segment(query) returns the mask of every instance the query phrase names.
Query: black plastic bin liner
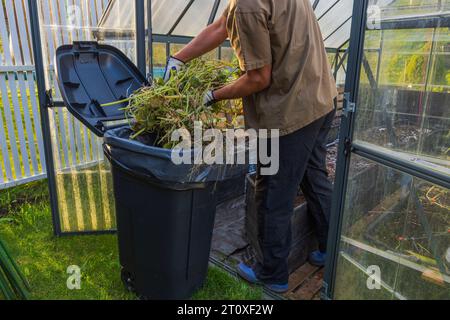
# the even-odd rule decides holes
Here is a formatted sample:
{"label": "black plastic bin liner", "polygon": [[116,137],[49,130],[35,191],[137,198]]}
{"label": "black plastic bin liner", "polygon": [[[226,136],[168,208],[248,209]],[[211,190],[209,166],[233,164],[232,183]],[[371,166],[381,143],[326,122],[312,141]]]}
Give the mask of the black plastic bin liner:
{"label": "black plastic bin liner", "polygon": [[104,135],[104,142],[108,146],[111,157],[125,167],[129,169],[140,173],[149,177],[153,177],[154,181],[176,189],[188,187],[189,184],[215,182],[219,182],[244,176],[248,171],[248,165],[203,165],[187,164],[177,165],[173,163],[171,157],[172,151],[142,143],[136,140],[131,140],[130,137],[132,130],[128,127],[121,127],[106,131]]}

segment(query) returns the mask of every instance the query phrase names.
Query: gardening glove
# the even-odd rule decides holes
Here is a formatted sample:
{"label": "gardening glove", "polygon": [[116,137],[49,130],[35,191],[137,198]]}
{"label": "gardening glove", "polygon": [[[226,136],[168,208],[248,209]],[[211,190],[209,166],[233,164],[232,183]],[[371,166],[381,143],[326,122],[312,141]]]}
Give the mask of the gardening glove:
{"label": "gardening glove", "polygon": [[213,91],[209,91],[205,94],[204,99],[204,105],[207,107],[209,107],[216,103],[217,101],[214,95],[214,93]]}
{"label": "gardening glove", "polygon": [[167,63],[165,70],[163,80],[164,78],[164,82],[166,82],[170,80],[172,74],[172,70],[173,72],[177,72],[179,71],[185,67],[185,63],[182,61],[171,56],[168,60]]}

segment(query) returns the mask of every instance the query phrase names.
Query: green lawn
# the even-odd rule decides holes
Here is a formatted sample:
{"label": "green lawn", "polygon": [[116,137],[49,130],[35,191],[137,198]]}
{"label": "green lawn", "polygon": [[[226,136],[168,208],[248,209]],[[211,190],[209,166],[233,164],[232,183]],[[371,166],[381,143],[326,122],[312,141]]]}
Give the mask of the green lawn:
{"label": "green lawn", "polygon": [[[4,240],[30,283],[32,290],[31,299],[136,299],[126,291],[120,280],[117,243],[115,235],[65,237],[57,238],[52,235],[52,228],[46,181],[40,181],[16,188],[5,190],[0,190],[0,237]],[[210,268],[208,278],[204,288],[194,295],[194,299],[259,299],[263,296],[260,288],[252,287],[232,277],[218,268]],[[81,267],[82,275],[81,290],[68,290],[66,284],[68,275],[66,271],[69,265],[77,265]]]}

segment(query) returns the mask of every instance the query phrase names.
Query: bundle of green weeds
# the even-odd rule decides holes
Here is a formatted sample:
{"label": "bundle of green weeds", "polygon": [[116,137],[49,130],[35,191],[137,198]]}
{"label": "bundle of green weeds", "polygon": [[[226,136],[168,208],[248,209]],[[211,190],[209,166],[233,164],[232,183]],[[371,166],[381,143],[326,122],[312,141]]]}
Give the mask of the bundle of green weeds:
{"label": "bundle of green weeds", "polygon": [[6,300],[21,299],[29,299],[29,285],[27,281],[19,269],[13,258],[11,257],[2,241],[0,239],[0,297],[3,296]]}
{"label": "bundle of green weeds", "polygon": [[156,135],[158,145],[165,148],[172,149],[178,142],[171,141],[172,133],[178,129],[187,129],[193,138],[194,126],[195,121],[202,121],[204,129],[216,128],[221,129],[233,128],[239,125],[240,117],[242,113],[242,103],[238,101],[220,101],[209,107],[204,106],[204,96],[207,91],[219,88],[235,80],[238,76],[239,69],[236,63],[229,63],[221,61],[196,59],[186,65],[184,69],[172,75],[171,79],[165,84],[160,78],[150,86],[142,88],[132,94],[129,99],[129,105],[125,109],[127,116],[130,120],[131,126],[134,132],[133,139],[141,135],[150,133]]}

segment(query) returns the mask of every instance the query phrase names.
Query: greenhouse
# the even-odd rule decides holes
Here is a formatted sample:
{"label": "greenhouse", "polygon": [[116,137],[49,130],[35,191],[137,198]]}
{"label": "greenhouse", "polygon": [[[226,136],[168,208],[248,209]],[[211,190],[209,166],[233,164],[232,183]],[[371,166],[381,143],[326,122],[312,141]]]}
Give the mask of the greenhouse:
{"label": "greenhouse", "polygon": [[[318,248],[319,240],[310,211],[314,206],[302,191],[298,191],[291,220],[292,243],[288,260],[289,288],[284,294],[243,284],[234,270],[241,263],[251,264],[261,260],[261,239],[258,233],[257,180],[254,165],[219,169],[212,188],[214,196],[206,191],[210,181],[205,176],[216,169],[196,167],[189,174],[204,180],[145,184],[149,178],[163,180],[182,174],[171,164],[163,164],[164,153],[136,145],[132,156],[145,154],[154,157],[147,170],[138,160],[120,164],[118,158],[124,159],[125,142],[115,136],[121,126],[132,124],[124,111],[139,88],[160,82],[165,76],[167,61],[188,44],[205,28],[220,20],[230,0],[8,0],[0,2],[0,236],[0,255],[0,298],[73,299],[120,299],[183,298],[216,299],[321,300],[449,300],[450,294],[450,0],[310,0],[322,35],[327,57],[337,84],[336,114],[326,140],[328,178],[334,187],[325,268],[308,262],[309,253]],[[89,290],[109,293],[90,295],[79,289],[74,296],[62,287],[46,298],[41,282],[50,280],[53,272],[65,273],[70,264],[82,265],[98,284],[90,284]],[[207,61],[220,61],[228,66],[236,62],[233,42],[228,39],[203,57]],[[38,247],[48,256],[60,256],[66,265],[41,268]],[[187,276],[168,280],[159,272],[173,268]],[[191,284],[191,280],[207,272],[206,287]],[[125,175],[133,164],[140,168],[141,174]],[[42,269],[46,280],[31,273]],[[33,210],[45,212],[51,219],[44,219]],[[107,260],[108,271],[96,266]],[[229,296],[221,293],[221,283],[228,289]],[[186,263],[186,270],[172,265]],[[35,249],[26,243],[38,241]]]}

